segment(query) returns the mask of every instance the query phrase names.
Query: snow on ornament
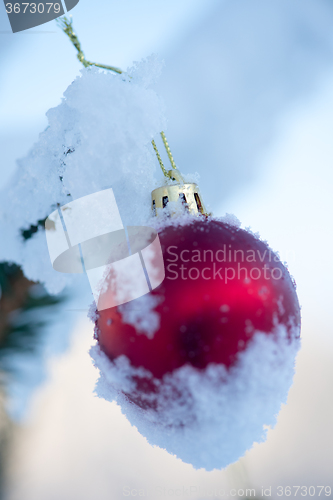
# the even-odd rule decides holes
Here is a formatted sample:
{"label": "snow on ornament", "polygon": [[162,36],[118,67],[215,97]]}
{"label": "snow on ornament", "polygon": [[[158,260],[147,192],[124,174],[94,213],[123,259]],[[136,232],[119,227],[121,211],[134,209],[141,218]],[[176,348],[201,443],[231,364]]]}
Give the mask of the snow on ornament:
{"label": "snow on ornament", "polygon": [[[151,443],[162,447],[197,468],[220,469],[241,457],[254,443],[264,440],[267,426],[273,426],[282,403],[286,400],[293,376],[295,356],[299,347],[300,325],[300,310],[294,284],[286,268],[267,244],[248,231],[242,230],[236,217],[214,218],[207,214],[196,183],[186,183],[175,166],[165,136],[161,133],[174,169],[166,172],[159,156],[161,166],[168,179],[164,185],[152,192],[152,209],[156,217],[148,223],[155,226],[161,242],[166,274],[162,284],[145,296],[121,306],[99,311],[95,317],[97,345],[90,352],[101,373],[96,391],[101,397],[118,402],[126,416]],[[141,311],[145,319],[143,326]]]}
{"label": "snow on ornament", "polygon": [[[300,325],[300,310],[294,284],[287,270],[273,251],[256,235],[242,229],[236,217],[214,218],[207,213],[196,184],[184,180],[175,165],[165,135],[161,133],[172,167],[166,172],[154,141],[153,146],[166,179],[164,185],[152,191],[152,217],[145,222],[158,232],[165,264],[165,279],[160,285],[135,300],[110,308],[98,310],[93,305],[89,314],[95,323],[96,345],[91,348],[91,356],[101,373],[95,391],[100,397],[117,402],[128,419],[151,444],[160,446],[196,468],[220,469],[239,459],[253,444],[264,440],[268,426],[274,426],[281,404],[285,402],[293,379],[295,358],[299,347]],[[85,66],[94,65],[85,59],[70,22],[63,20],[65,31],[77,48],[79,58]],[[150,263],[154,267],[154,255],[150,255]]]}

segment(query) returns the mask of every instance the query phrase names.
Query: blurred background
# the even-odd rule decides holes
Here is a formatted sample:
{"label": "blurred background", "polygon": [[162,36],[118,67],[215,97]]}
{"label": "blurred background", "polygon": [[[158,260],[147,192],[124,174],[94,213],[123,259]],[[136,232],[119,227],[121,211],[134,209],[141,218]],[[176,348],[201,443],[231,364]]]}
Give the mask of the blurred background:
{"label": "blurred background", "polygon": [[[116,405],[94,397],[93,390],[98,375],[87,353],[93,342],[93,325],[86,317],[91,298],[88,287],[77,283],[75,290],[51,298],[39,285],[28,282],[16,266],[0,262],[0,467],[1,495],[4,500],[96,500],[124,498],[126,492],[149,498],[176,496],[177,487],[195,499],[212,498],[214,490],[237,488],[239,498],[245,498],[242,489],[253,487],[260,498],[263,486],[276,499],[279,486],[333,486],[332,472],[333,454],[333,338],[331,320],[333,269],[332,263],[333,115],[333,3],[329,0],[152,0],[94,1],[81,0],[71,12],[87,60],[125,68],[155,52],[166,62],[156,89],[164,99],[168,121],[167,136],[177,164],[184,173],[198,172],[205,202],[216,216],[232,213],[278,251],[295,279],[302,309],[302,349],[297,358],[295,379],[287,402],[265,444],[256,444],[243,458],[223,471],[198,471],[160,449],[154,448],[127,422]],[[15,170],[15,160],[24,156],[47,125],[46,110],[59,104],[63,93],[81,69],[76,52],[55,22],[12,35],[3,3],[0,7],[0,152],[0,186],[2,190]],[[310,489],[303,491],[302,497],[313,496]]]}

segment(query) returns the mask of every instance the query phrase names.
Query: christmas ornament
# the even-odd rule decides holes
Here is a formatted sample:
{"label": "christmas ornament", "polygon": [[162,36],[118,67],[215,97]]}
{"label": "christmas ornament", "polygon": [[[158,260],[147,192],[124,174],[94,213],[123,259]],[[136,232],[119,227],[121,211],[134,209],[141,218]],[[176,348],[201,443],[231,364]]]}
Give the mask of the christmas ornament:
{"label": "christmas ornament", "polygon": [[[152,192],[152,209],[160,220],[159,233],[167,275],[161,286],[150,292],[155,306],[152,311],[159,316],[159,326],[153,334],[140,334],[134,325],[125,320],[130,311],[141,306],[134,301],[126,306],[99,311],[96,323],[96,337],[100,347],[110,360],[114,361],[120,356],[126,356],[133,367],[146,369],[150,375],[136,379],[135,392],[125,392],[126,396],[142,408],[157,407],[156,391],[164,377],[187,364],[199,370],[205,370],[211,363],[220,364],[229,369],[236,363],[239,353],[246,350],[248,345],[258,331],[274,337],[274,332],[278,326],[285,328],[287,343],[299,337],[300,312],[295,287],[287,270],[268,246],[253,234],[236,226],[232,220],[224,221],[207,216],[197,185],[185,182],[175,167],[164,133],[162,134],[174,171],[166,172],[160,158],[160,164],[166,176],[179,182],[164,185]],[[169,217],[175,217],[176,223],[170,223]]]}
{"label": "christmas ornament", "polygon": [[160,327],[151,338],[138,334],[134,326],[124,322],[121,310],[113,308],[100,311],[97,323],[97,338],[102,349],[112,360],[121,355],[126,355],[133,366],[146,368],[158,379],[187,363],[202,370],[210,363],[222,363],[228,368],[236,361],[238,353],[244,350],[256,331],[261,331],[271,335],[275,325],[282,325],[286,328],[289,338],[298,336],[299,308],[294,286],[286,269],[267,246],[250,233],[219,220],[204,220],[199,218],[184,225],[163,227],[159,233],[166,269],[166,276],[162,285],[150,293],[157,298],[155,310],[160,318]]}
{"label": "christmas ornament", "polygon": [[203,467],[208,470],[225,467],[240,457],[256,442],[265,438],[264,426],[274,425],[281,405],[286,399],[293,375],[295,356],[299,346],[300,324],[300,310],[294,284],[286,268],[268,245],[251,232],[243,230],[235,218],[215,219],[207,214],[197,185],[185,182],[175,166],[163,132],[162,136],[174,169],[166,172],[159,156],[161,166],[168,179],[164,185],[152,192],[152,207],[164,257],[165,278],[161,285],[144,297],[120,306],[95,313],[95,335],[98,343],[90,352],[101,373],[96,391],[101,397],[117,401],[128,418],[151,443],[158,445],[198,468]]}

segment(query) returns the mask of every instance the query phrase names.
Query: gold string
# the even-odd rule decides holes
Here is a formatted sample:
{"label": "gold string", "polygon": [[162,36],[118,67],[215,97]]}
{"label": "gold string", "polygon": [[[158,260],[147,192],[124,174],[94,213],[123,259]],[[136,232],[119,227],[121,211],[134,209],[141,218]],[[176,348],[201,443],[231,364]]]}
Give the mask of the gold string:
{"label": "gold string", "polygon": [[169,145],[164,132],[162,130],[160,134],[161,135],[164,145],[168,155],[169,160],[173,169],[177,169],[176,165],[174,161],[173,156],[170,149]]}
{"label": "gold string", "polygon": [[120,69],[115,67],[92,62],[86,60],[83,52],[78,38],[76,34],[74,33],[72,24],[73,24],[72,18],[69,19],[64,16],[56,20],[60,27],[69,38],[72,43],[78,52],[77,57],[84,67],[94,66],[116,72],[116,73],[121,74],[123,71]]}
{"label": "gold string", "polygon": [[152,144],[161,168],[162,171],[165,176],[165,177],[170,178],[170,177],[164,166],[163,162],[160,155],[155,142],[153,139],[151,142]]}

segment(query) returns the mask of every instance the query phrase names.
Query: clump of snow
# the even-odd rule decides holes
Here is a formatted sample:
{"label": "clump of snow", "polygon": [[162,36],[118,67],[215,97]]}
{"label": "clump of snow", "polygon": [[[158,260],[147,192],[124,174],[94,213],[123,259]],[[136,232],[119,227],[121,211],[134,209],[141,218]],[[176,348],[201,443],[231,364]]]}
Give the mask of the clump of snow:
{"label": "clump of snow", "polygon": [[147,335],[148,338],[153,338],[154,334],[160,327],[160,316],[155,309],[160,303],[163,298],[159,296],[155,296],[151,294],[146,294],[133,301],[120,305],[118,308],[122,315],[122,322],[129,324],[135,327],[137,333],[141,333]]}
{"label": "clump of snow", "polygon": [[[155,379],[142,368],[133,368],[126,357],[122,356],[111,362],[96,344],[90,351],[95,364],[100,370],[100,377],[96,387],[97,395],[111,401],[116,401],[127,418],[152,445],[157,445],[197,468],[203,468],[207,470],[221,469],[236,461],[257,442],[265,441],[268,426],[274,427],[282,403],[286,402],[289,389],[293,381],[295,359],[300,343],[299,339],[289,340],[286,330],[281,324],[270,334],[257,331],[245,350],[240,352],[237,362],[228,371],[224,365],[210,364],[203,372],[189,365],[184,366],[165,376],[162,381]],[[149,378],[157,390],[146,395],[139,392],[136,387],[137,380],[141,377]],[[134,397],[138,395],[150,405],[149,409],[143,410],[128,400],[123,392],[128,392]]]}
{"label": "clump of snow", "polygon": [[[124,391],[129,392],[135,390],[136,384],[133,377],[143,378],[146,377],[150,378],[151,374],[146,370],[141,367],[137,368],[132,367],[127,357],[123,355],[118,357],[112,364],[111,370],[108,363],[110,363],[107,357],[104,355],[99,357],[99,367],[105,375],[106,384],[103,390],[101,386],[101,391],[98,396],[108,400],[107,396],[109,387],[113,387],[116,392]],[[90,351],[93,352],[93,346]],[[118,400],[116,396],[114,400]]]}
{"label": "clump of snow", "polygon": [[[129,74],[118,75],[102,71],[94,67],[84,69],[68,88],[60,105],[47,112],[48,126],[25,159],[18,161],[17,172],[0,195],[0,233],[2,237],[0,249],[0,260],[18,263],[28,279],[43,282],[50,293],[59,293],[72,279],[72,275],[59,273],[53,270],[48,253],[42,221],[59,206],[89,194],[112,187],[124,226],[143,224],[149,216],[151,208],[150,192],[154,187],[154,175],[159,166],[150,141],[165,129],[164,106],[155,92],[149,87],[160,73],[161,63],[153,56],[129,69]],[[25,241],[21,230],[27,230],[32,226],[38,226],[38,231]]]}
{"label": "clump of snow", "polygon": [[98,320],[99,316],[99,313],[96,307],[96,303],[94,302],[92,302],[89,307],[87,315],[88,318],[94,323]]}
{"label": "clump of snow", "polygon": [[130,79],[145,88],[147,88],[156,83],[159,79],[164,65],[164,61],[160,59],[156,54],[152,54],[139,62],[135,61],[132,66],[127,70],[127,74],[130,75]]}
{"label": "clump of snow", "polygon": [[237,228],[239,228],[241,227],[241,223],[240,221],[235,215],[226,213],[225,216],[219,218],[221,221],[231,226],[233,226]]}
{"label": "clump of snow", "polygon": [[165,208],[156,208],[157,216],[152,216],[147,220],[146,224],[154,228],[158,232],[167,227],[171,226],[175,227],[189,225],[199,220],[207,221],[211,218],[200,214],[192,214],[185,209],[183,204],[180,199],[176,201],[170,201]]}

